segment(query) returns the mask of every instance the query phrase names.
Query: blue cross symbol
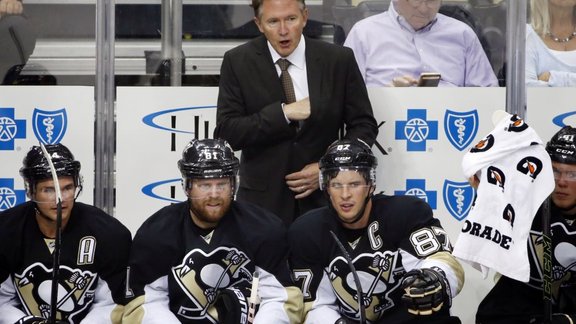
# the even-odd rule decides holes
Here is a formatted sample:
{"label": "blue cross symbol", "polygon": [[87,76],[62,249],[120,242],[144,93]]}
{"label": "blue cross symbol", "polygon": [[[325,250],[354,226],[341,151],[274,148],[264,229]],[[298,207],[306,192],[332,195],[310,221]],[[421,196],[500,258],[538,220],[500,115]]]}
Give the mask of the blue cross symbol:
{"label": "blue cross symbol", "polygon": [[438,121],[430,121],[426,120],[426,109],[408,109],[407,114],[407,121],[396,121],[395,134],[395,140],[407,140],[407,151],[426,151],[426,140],[438,140]]}
{"label": "blue cross symbol", "polygon": [[437,203],[437,192],[432,190],[428,191],[424,188],[426,187],[425,179],[406,179],[406,191],[399,190],[395,190],[393,194],[398,195],[414,196],[422,199],[428,203],[432,209],[436,209]]}
{"label": "blue cross symbol", "polygon": [[14,179],[10,178],[0,178],[0,211],[3,211],[25,202],[26,197],[25,190],[14,190]]}
{"label": "blue cross symbol", "polygon": [[15,119],[14,108],[0,108],[0,150],[14,150],[14,139],[24,139],[26,136],[26,121],[24,120]]}

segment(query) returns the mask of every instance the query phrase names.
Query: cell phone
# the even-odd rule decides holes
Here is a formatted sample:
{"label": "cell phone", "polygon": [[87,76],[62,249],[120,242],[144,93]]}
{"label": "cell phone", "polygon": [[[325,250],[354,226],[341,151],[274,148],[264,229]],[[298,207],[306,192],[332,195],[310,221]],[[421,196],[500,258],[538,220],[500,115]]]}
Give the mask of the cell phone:
{"label": "cell phone", "polygon": [[438,73],[421,73],[420,77],[419,78],[417,86],[420,87],[437,87],[440,81],[441,77],[442,76]]}

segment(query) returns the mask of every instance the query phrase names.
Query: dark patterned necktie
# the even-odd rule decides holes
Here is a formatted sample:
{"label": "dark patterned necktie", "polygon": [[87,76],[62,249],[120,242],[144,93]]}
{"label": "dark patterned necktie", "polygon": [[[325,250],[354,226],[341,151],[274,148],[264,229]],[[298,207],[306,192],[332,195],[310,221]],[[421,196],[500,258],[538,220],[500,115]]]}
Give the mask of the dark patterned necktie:
{"label": "dark patterned necktie", "polygon": [[284,92],[286,99],[286,105],[295,102],[296,100],[295,92],[290,74],[287,70],[291,63],[287,60],[282,58],[277,60],[277,64],[278,64],[281,70],[281,74],[280,76]]}

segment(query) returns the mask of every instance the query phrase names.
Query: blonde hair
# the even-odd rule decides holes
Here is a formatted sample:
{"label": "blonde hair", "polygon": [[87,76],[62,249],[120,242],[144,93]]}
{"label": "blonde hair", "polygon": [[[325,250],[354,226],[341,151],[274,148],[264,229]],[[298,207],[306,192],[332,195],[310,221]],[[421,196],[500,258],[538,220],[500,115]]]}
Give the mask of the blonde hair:
{"label": "blonde hair", "polygon": [[530,21],[531,25],[534,30],[538,35],[543,36],[550,31],[550,20],[548,12],[548,0],[531,0],[530,5],[530,11],[531,17]]}
{"label": "blonde hair", "polygon": [[[531,25],[535,32],[542,37],[550,32],[550,22],[549,9],[548,4],[549,0],[531,0],[530,4],[531,18]],[[574,7],[573,12],[573,17],[576,18],[576,7]]]}

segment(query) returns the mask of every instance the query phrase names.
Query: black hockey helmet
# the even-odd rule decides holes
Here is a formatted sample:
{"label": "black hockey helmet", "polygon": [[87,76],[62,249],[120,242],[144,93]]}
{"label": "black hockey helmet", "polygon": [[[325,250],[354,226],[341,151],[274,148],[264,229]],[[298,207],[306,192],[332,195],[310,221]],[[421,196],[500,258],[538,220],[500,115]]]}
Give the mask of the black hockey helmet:
{"label": "black hockey helmet", "polygon": [[569,126],[565,126],[555,134],[547,144],[546,149],[551,158],[552,161],[568,164],[576,164],[576,128]]}
{"label": "black hockey helmet", "polygon": [[320,186],[321,190],[325,190],[330,180],[337,176],[338,172],[344,170],[356,170],[362,173],[367,182],[376,185],[376,173],[377,159],[373,154],[368,144],[359,139],[344,139],[336,141],[329,146],[326,152],[319,162],[320,174]]}
{"label": "black hockey helmet", "polygon": [[[178,167],[184,180],[188,182],[187,179],[206,179],[231,177],[235,180],[238,174],[239,164],[239,160],[236,158],[232,149],[226,141],[222,139],[192,139],[183,150],[182,159],[178,161]],[[189,183],[186,183],[184,188],[189,188]]]}
{"label": "black hockey helmet", "polygon": [[[52,179],[52,175],[49,163],[44,155],[40,146],[32,146],[23,160],[23,165],[19,171],[25,182],[28,195],[32,195],[36,184],[39,180]],[[62,144],[58,143],[59,144],[45,145],[46,150],[50,156],[58,177],[72,176],[75,186],[81,190],[82,186],[82,180],[79,173],[81,168],[80,162],[76,160],[70,150]]]}

